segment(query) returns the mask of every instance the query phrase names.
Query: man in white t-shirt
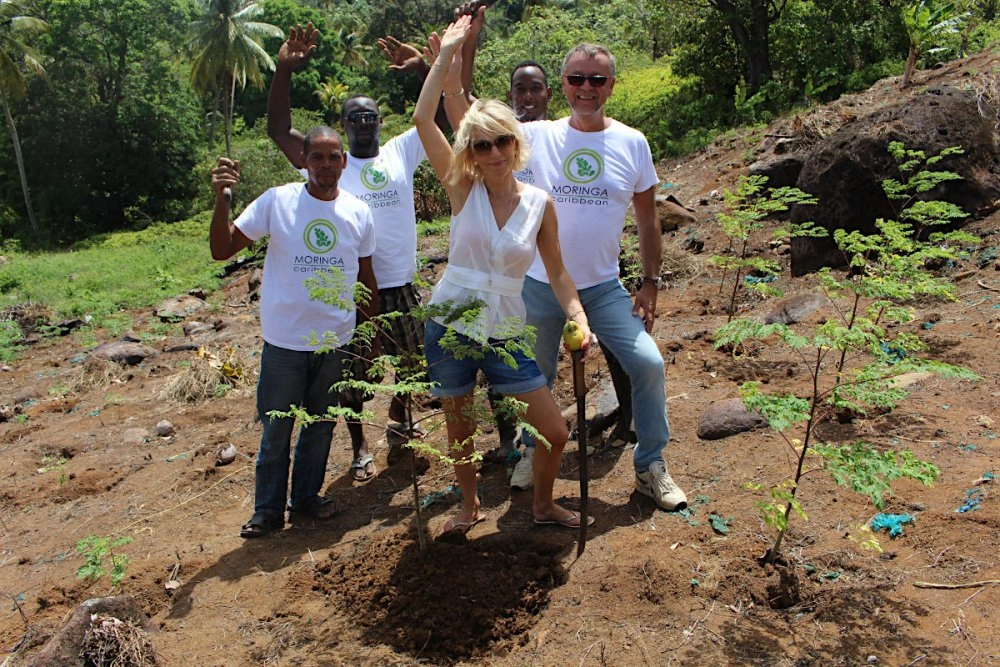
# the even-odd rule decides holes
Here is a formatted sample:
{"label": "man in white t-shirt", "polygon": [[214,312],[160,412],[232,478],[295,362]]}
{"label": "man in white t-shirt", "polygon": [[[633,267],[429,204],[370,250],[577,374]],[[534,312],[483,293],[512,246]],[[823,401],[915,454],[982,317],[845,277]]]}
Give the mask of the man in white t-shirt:
{"label": "man in white t-shirt", "polygon": [[[423,324],[409,313],[421,302],[413,281],[416,273],[417,235],[414,205],[414,173],[425,156],[422,144],[413,128],[380,146],[381,119],[377,103],[368,96],[354,95],[343,104],[341,120],[349,145],[349,157],[340,182],[342,188],[367,204],[374,216],[377,251],[373,257],[373,267],[379,288],[379,313],[402,313],[388,321],[390,331],[379,339],[380,353],[399,356],[401,380],[419,371],[422,356]],[[268,133],[294,166],[301,169],[302,135],[291,126],[290,91],[292,73],[307,62],[315,48],[318,32],[310,25],[293,28],[279,50],[277,66],[270,87],[268,101]],[[407,395],[394,395],[390,404],[389,419],[398,423],[387,431],[390,443],[389,462],[394,462],[407,435],[422,436],[418,428],[408,423]],[[353,478],[360,482],[373,478],[377,471],[360,424],[349,420],[354,459],[351,466]],[[364,401],[372,397],[363,392],[351,389],[341,392],[341,404],[360,413]],[[368,365],[362,351],[356,349],[351,373],[355,379],[378,382],[367,375]]]}
{"label": "man in white t-shirt", "polygon": [[[305,165],[309,181],[271,188],[248,205],[234,222],[230,221],[229,191],[240,181],[237,163],[221,157],[211,176],[215,199],[209,242],[214,259],[227,259],[260,238],[269,237],[262,282],[260,316],[264,342],[257,391],[257,410],[264,427],[255,467],[255,501],[253,517],[240,529],[243,538],[258,538],[283,527],[286,510],[323,520],[334,515],[333,501],[320,495],[335,421],[329,419],[301,427],[295,450],[289,498],[288,485],[293,417],[273,418],[269,413],[299,406],[312,415],[323,415],[337,402],[337,394],[329,388],[342,377],[344,366],[350,363],[344,349],[351,341],[357,320],[374,314],[373,306],[354,307],[353,286],[359,281],[371,291],[373,303],[378,291],[371,260],[376,246],[374,223],[369,207],[338,187],[346,159],[339,134],[328,127],[317,127],[305,135],[300,163]],[[313,298],[307,280],[316,276],[331,298],[321,301]]]}
{"label": "man in white t-shirt", "polygon": [[[568,52],[562,64],[562,88],[571,109],[571,117],[554,121],[542,120],[522,125],[532,151],[527,168],[519,174],[519,180],[540,186],[554,198],[559,222],[559,235],[564,261],[581,297],[592,330],[622,365],[631,382],[634,420],[637,442],[634,453],[637,491],[651,497],[660,508],[670,511],[686,506],[686,496],[668,474],[662,453],[670,437],[666,408],[664,362],[651,333],[655,316],[662,248],[653,192],[658,180],[648,144],[642,133],[606,116],[603,109],[614,88],[615,62],[610,52],[602,46],[581,44]],[[536,362],[552,384],[555,378],[561,330],[566,318],[554,296],[541,261],[537,256],[523,287],[528,323],[536,328]],[[632,203],[638,231],[643,282],[633,301],[619,279],[619,255],[627,208]]]}

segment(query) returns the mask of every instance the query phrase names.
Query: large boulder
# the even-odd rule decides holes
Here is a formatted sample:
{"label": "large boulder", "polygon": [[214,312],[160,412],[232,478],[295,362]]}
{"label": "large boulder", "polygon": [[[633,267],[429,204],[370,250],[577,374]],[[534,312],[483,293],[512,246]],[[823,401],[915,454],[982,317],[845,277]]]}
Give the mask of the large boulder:
{"label": "large boulder", "polygon": [[793,275],[802,275],[825,266],[844,266],[847,260],[832,241],[835,228],[874,234],[876,218],[896,218],[896,212],[882,188],[882,181],[888,178],[901,179],[896,162],[886,149],[892,141],[902,142],[907,149],[922,150],[930,157],[951,146],[961,146],[966,153],[941,160],[934,168],[958,172],[964,179],[944,183],[922,197],[952,202],[971,214],[991,205],[1000,193],[1000,159],[991,122],[980,115],[974,93],[945,86],[931,87],[914,97],[849,123],[817,145],[806,159],[796,185],[819,200],[816,206],[793,206],[791,213],[792,222],[812,221],[831,232],[828,238],[794,238],[791,245],[791,266]]}

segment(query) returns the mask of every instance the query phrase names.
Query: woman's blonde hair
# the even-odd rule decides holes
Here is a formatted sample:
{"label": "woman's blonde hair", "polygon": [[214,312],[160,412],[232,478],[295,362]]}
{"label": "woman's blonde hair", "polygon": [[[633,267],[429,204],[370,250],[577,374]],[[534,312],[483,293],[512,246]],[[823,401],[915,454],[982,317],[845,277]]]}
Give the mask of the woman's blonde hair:
{"label": "woman's blonde hair", "polygon": [[449,182],[456,185],[464,176],[476,180],[482,179],[482,175],[474,160],[472,145],[474,133],[494,138],[504,135],[513,135],[516,141],[513,165],[513,171],[519,171],[526,166],[529,155],[529,151],[520,128],[520,124],[510,107],[497,100],[477,100],[467,111],[454,137],[452,158],[449,176]]}

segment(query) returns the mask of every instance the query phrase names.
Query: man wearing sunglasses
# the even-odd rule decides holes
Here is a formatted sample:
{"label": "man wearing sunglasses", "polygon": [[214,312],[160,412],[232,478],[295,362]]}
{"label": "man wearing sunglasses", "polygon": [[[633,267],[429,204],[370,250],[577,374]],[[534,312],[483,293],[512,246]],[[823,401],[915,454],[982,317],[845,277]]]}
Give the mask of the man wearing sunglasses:
{"label": "man wearing sunglasses", "polygon": [[[559,221],[559,236],[565,264],[578,290],[592,330],[620,362],[630,381],[637,444],[633,455],[636,491],[651,497],[660,508],[671,511],[685,507],[688,500],[667,471],[662,452],[669,440],[663,359],[651,334],[655,317],[662,248],[653,192],[658,180],[648,143],[642,133],[605,115],[604,109],[615,85],[615,61],[608,48],[583,43],[568,51],[561,68],[562,89],[572,112],[569,118],[525,123],[523,130],[532,151],[527,167],[518,177],[545,189],[553,197]],[[555,378],[561,332],[565,320],[546,277],[544,268],[537,255],[522,288],[528,323],[536,328],[536,361],[552,386]],[[633,301],[619,279],[620,244],[629,203],[634,207],[643,273],[642,284]]]}
{"label": "man wearing sunglasses", "polygon": [[[399,356],[403,360],[401,373],[404,377],[418,368],[422,355],[423,325],[408,313],[421,302],[414,284],[417,242],[413,186],[413,176],[425,153],[416,131],[412,128],[383,145],[380,141],[381,118],[377,103],[366,95],[355,95],[343,103],[341,121],[350,148],[341,179],[341,187],[367,204],[375,220],[376,247],[372,263],[378,286],[378,313],[401,312],[402,316],[390,319],[390,334],[380,337],[381,353]],[[307,62],[315,49],[319,33],[310,23],[304,28],[298,26],[290,30],[288,39],[282,44],[268,96],[268,134],[295,167],[301,169],[302,134],[291,127],[290,92],[292,73]],[[366,481],[376,474],[374,459],[370,453],[360,424],[348,422],[354,456],[350,472],[356,481]],[[394,396],[389,409],[389,419],[399,423],[386,431],[390,443],[389,464],[394,463],[412,425],[407,423],[406,396]],[[341,391],[341,404],[360,412],[363,402],[372,397],[356,390]],[[359,354],[352,372],[356,379],[368,380],[365,359]]]}

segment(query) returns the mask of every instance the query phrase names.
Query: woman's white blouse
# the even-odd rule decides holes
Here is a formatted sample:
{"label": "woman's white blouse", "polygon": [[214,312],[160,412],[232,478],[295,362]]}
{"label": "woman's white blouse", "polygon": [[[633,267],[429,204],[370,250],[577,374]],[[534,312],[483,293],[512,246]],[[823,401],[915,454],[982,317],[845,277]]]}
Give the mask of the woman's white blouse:
{"label": "woman's white blouse", "polygon": [[524,331],[525,309],[521,294],[524,277],[535,256],[537,238],[547,199],[545,191],[525,183],[518,205],[502,229],[498,227],[485,186],[477,181],[473,186],[463,208],[451,219],[449,262],[444,274],[434,289],[430,304],[451,303],[459,305],[480,300],[485,304],[474,324],[456,320],[449,322],[443,317],[434,317],[436,321],[480,342],[492,339],[510,338]]}

